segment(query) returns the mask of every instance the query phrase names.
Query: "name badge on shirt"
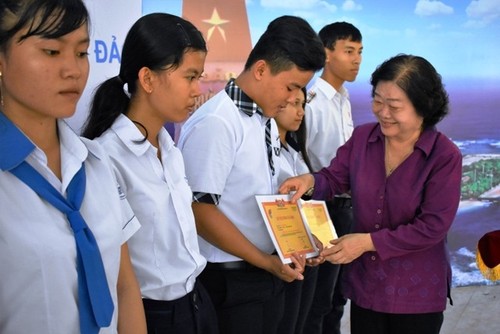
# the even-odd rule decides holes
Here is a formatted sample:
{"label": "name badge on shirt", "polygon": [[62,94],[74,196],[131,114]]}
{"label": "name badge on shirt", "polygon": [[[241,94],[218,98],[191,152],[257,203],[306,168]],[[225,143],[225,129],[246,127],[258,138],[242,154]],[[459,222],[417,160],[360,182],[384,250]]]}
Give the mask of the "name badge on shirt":
{"label": "name badge on shirt", "polygon": [[279,134],[275,139],[275,144],[273,146],[274,156],[280,156],[281,150],[281,144]]}

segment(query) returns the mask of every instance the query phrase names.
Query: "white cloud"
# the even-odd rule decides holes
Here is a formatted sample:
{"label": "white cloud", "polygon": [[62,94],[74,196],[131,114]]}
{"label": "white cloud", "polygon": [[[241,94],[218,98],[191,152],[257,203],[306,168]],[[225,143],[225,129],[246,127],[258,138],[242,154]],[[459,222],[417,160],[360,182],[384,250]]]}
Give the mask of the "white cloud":
{"label": "white cloud", "polygon": [[337,10],[337,6],[333,4],[331,4],[326,1],[319,1],[318,3],[319,7],[323,8],[327,10],[332,13],[336,12]]}
{"label": "white cloud", "polygon": [[441,28],[441,24],[435,23],[434,23],[428,26],[429,31],[430,30],[440,30]]}
{"label": "white cloud", "polygon": [[470,20],[464,25],[467,27],[477,28],[481,28],[486,26],[500,17],[500,0],[474,0],[466,7],[466,13]]}
{"label": "white cloud", "polygon": [[347,0],[343,2],[342,9],[345,11],[359,11],[363,9],[362,5],[358,4],[353,0]]}
{"label": "white cloud", "polygon": [[327,10],[332,13],[337,11],[337,6],[333,4],[328,3],[327,1],[321,0],[289,0],[283,1],[285,0],[261,0],[260,4],[264,8],[276,8],[299,9],[316,9]]}
{"label": "white cloud", "polygon": [[475,17],[486,16],[484,15],[494,14],[498,15],[500,12],[500,0],[473,0],[466,9],[467,16]]}
{"label": "white cloud", "polygon": [[428,0],[418,0],[415,10],[415,14],[421,16],[429,16],[443,14],[450,15],[448,14],[453,14],[454,10],[453,7],[447,5],[440,1]]}

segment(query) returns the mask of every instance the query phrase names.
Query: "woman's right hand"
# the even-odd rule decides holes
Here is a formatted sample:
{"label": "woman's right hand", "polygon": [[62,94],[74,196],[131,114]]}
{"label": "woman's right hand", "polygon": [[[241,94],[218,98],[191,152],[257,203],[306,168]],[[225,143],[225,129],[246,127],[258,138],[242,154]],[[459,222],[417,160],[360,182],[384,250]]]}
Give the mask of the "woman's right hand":
{"label": "woman's right hand", "polygon": [[314,182],[315,182],[313,174],[303,174],[298,176],[286,179],[279,187],[279,194],[288,194],[292,192],[295,192],[292,197],[291,200],[292,203],[296,203],[297,200],[301,198],[303,194],[307,192],[310,189],[314,187]]}

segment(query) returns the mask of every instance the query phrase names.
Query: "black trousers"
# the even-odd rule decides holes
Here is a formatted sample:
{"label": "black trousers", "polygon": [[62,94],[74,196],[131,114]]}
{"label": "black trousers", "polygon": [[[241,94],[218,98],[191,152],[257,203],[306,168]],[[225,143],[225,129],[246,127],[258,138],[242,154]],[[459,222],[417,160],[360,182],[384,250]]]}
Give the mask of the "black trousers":
{"label": "black trousers", "polygon": [[300,281],[296,280],[290,283],[285,283],[285,298],[284,315],[278,327],[278,333],[289,334],[296,334],[307,333],[304,329],[306,319],[313,301],[314,293],[319,266],[312,267],[307,266],[304,271],[304,280]]}
{"label": "black trousers", "polygon": [[148,334],[169,334],[173,333],[182,334],[215,334],[219,333],[215,310],[208,294],[200,282],[196,282],[195,287],[192,292],[181,298],[171,301],[163,301],[143,299],[143,303],[145,311]]}
{"label": "black trousers", "polygon": [[[344,311],[344,306],[347,301],[340,292],[340,281],[341,265],[333,264],[329,262],[325,262],[319,266],[318,275],[312,305],[306,320],[304,334],[340,334],[341,321]],[[349,233],[352,227],[353,216],[352,211],[352,204],[350,198],[336,197],[332,200],[327,202],[327,207],[334,226],[338,235],[341,236]]]}
{"label": "black trousers", "polygon": [[266,271],[241,261],[222,264],[209,263],[199,278],[207,289],[216,309],[220,332],[224,334],[273,334],[278,333],[278,324],[283,316],[285,299],[284,288],[285,282]]}
{"label": "black trousers", "polygon": [[351,301],[351,314],[350,318],[351,326],[351,334],[439,334],[444,319],[443,312],[416,314],[394,314],[377,312],[359,307]]}

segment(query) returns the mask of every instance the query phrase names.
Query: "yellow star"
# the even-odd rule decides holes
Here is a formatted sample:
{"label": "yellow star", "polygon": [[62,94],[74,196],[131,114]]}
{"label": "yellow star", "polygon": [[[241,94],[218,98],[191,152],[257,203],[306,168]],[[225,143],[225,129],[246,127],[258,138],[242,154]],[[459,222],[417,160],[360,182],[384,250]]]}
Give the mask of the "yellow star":
{"label": "yellow star", "polygon": [[221,25],[231,21],[227,20],[221,19],[216,8],[214,8],[211,18],[203,20],[203,22],[213,25],[208,31],[207,36],[207,41],[209,41],[211,37],[211,36],[216,28],[221,34],[225,42],[226,40],[225,31],[219,26]]}

